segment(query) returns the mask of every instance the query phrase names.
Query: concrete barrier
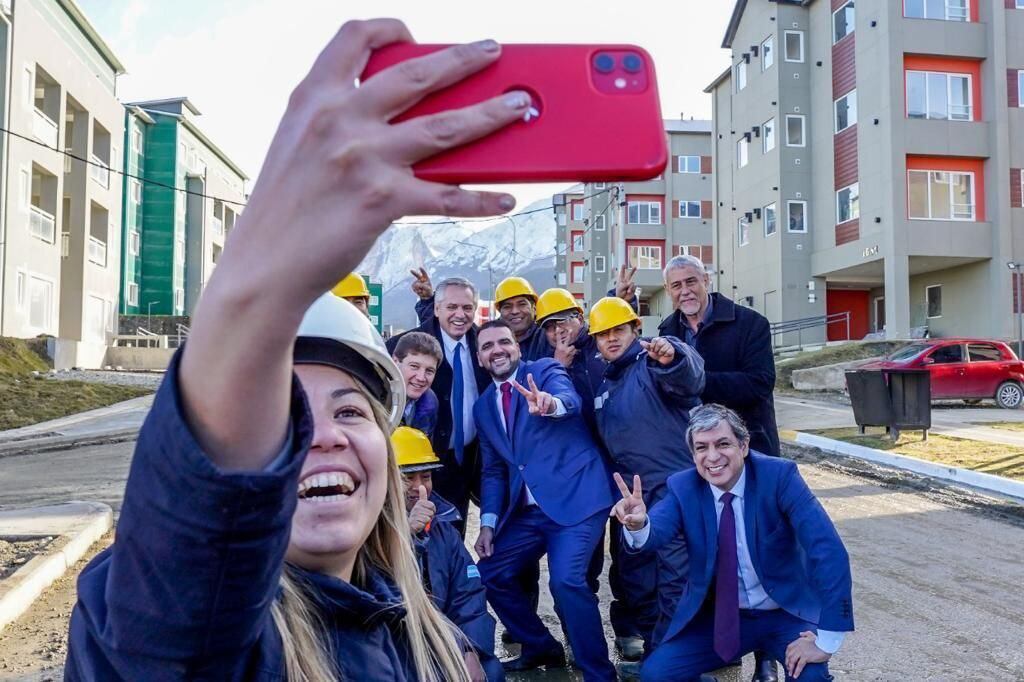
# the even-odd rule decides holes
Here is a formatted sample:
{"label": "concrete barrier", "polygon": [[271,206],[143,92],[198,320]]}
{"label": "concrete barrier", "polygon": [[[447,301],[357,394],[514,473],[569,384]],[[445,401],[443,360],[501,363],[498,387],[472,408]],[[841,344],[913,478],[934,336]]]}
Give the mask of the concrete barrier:
{"label": "concrete barrier", "polygon": [[798,390],[819,391],[842,391],[846,390],[845,373],[846,369],[854,369],[866,363],[881,359],[879,358],[869,358],[860,360],[833,364],[792,371],[791,382],[794,388]]}
{"label": "concrete barrier", "polygon": [[155,348],[121,347],[113,346],[107,348],[103,366],[119,367],[125,370],[166,370],[175,351],[171,348]]}

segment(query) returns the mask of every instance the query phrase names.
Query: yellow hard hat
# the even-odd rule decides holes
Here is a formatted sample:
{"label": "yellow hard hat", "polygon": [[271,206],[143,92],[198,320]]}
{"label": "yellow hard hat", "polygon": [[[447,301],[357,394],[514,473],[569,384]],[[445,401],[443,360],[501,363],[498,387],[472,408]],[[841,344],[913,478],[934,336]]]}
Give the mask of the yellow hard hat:
{"label": "yellow hard hat", "polygon": [[495,291],[495,307],[500,307],[501,303],[512,298],[523,296],[530,298],[536,304],[538,297],[534,289],[525,278],[512,276],[506,278],[499,283]]}
{"label": "yellow hard hat", "polygon": [[609,330],[622,324],[639,320],[638,316],[629,303],[619,297],[604,297],[595,303],[589,313],[589,330],[592,335]]}
{"label": "yellow hard hat", "polygon": [[338,283],[331,291],[336,296],[345,298],[360,297],[370,298],[370,293],[362,276],[353,272]]}
{"label": "yellow hard hat", "polygon": [[549,288],[543,292],[537,300],[536,313],[537,323],[542,326],[547,317],[554,314],[571,310],[575,310],[582,314],[584,311],[572,293],[563,288]]}
{"label": "yellow hard hat", "polygon": [[442,468],[443,464],[434,453],[429,439],[423,431],[406,426],[398,426],[391,435],[391,441],[395,452],[397,463],[403,473],[411,473]]}

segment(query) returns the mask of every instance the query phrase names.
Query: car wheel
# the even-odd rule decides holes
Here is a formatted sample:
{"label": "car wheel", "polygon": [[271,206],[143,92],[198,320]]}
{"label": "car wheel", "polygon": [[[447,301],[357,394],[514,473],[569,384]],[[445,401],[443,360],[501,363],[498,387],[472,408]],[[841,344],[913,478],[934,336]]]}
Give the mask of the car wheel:
{"label": "car wheel", "polygon": [[995,399],[998,406],[1005,409],[1015,409],[1019,408],[1024,400],[1024,390],[1021,385],[1014,381],[1007,381],[999,385],[996,392]]}

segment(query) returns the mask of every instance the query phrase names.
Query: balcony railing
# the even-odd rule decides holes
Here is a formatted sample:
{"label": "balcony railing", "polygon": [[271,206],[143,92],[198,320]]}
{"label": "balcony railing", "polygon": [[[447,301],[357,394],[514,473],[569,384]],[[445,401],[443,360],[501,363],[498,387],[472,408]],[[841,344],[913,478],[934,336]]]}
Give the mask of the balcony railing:
{"label": "balcony railing", "polygon": [[33,113],[32,133],[40,141],[51,147],[57,147],[58,141],[58,124],[51,119],[48,115],[36,108]]}
{"label": "balcony railing", "polygon": [[106,267],[107,255],[107,247],[106,243],[94,237],[89,237],[88,254],[89,261],[102,267]]}
{"label": "balcony railing", "polygon": [[90,155],[91,162],[90,167],[90,177],[104,188],[109,188],[109,177],[110,171],[104,161],[95,155]]}
{"label": "balcony railing", "polygon": [[29,229],[31,235],[50,243],[54,243],[55,235],[55,220],[54,216],[43,210],[35,206],[30,206]]}

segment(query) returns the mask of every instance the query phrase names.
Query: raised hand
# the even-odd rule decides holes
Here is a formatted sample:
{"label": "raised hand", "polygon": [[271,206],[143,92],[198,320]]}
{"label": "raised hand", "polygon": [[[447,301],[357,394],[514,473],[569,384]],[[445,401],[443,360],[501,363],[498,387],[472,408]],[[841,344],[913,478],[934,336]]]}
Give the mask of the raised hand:
{"label": "raised hand", "polygon": [[634,280],[637,270],[635,266],[629,271],[624,263],[617,273],[615,283],[615,296],[628,301],[632,301],[636,292],[636,285]]}
{"label": "raised hand", "polygon": [[641,347],[648,352],[649,358],[664,366],[671,364],[675,358],[676,349],[668,340],[663,337],[657,337],[649,341],[640,340]]}
{"label": "raised hand", "polygon": [[434,503],[430,501],[425,486],[420,485],[418,489],[419,496],[418,500],[409,514],[409,523],[413,533],[419,533],[423,531],[428,527],[436,512],[436,507]]}
{"label": "raised hand", "polygon": [[578,351],[569,338],[568,334],[560,329],[556,337],[556,342],[554,352],[554,359],[568,369],[573,363]]}
{"label": "raised hand", "polygon": [[432,283],[428,274],[424,268],[422,266],[417,270],[410,270],[410,274],[414,277],[411,286],[413,293],[423,300],[433,297],[433,290]]}
{"label": "raised hand", "polygon": [[613,476],[616,484],[623,497],[613,508],[613,513],[622,525],[631,531],[641,530],[647,522],[646,506],[642,496],[642,485],[639,475],[634,475],[632,492],[627,486],[621,475],[616,472]]}
{"label": "raised hand", "polygon": [[554,413],[556,409],[556,405],[553,395],[539,390],[531,374],[527,374],[527,380],[529,385],[529,389],[525,388],[513,378],[510,380],[514,388],[527,400],[530,415],[537,415],[546,416]]}

